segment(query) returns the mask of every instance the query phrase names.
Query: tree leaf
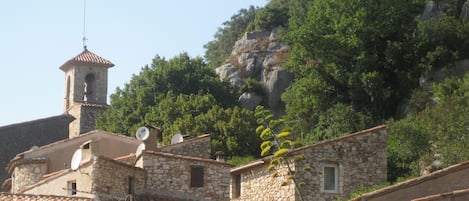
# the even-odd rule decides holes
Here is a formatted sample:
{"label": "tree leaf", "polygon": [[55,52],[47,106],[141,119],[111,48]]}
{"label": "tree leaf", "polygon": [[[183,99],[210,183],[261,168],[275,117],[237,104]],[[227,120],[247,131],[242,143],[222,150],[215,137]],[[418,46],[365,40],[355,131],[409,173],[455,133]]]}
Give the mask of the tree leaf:
{"label": "tree leaf", "polygon": [[272,144],[272,142],[270,141],[264,141],[260,146],[260,147],[262,150],[266,148],[267,146],[271,146]]}
{"label": "tree leaf", "polygon": [[270,151],[271,150],[271,146],[268,146],[264,149],[262,149],[261,154],[261,156],[266,156]]}
{"label": "tree leaf", "polygon": [[263,125],[259,125],[256,129],[256,133],[260,134],[261,132],[264,128],[264,126]]}
{"label": "tree leaf", "polygon": [[275,136],[279,139],[287,137],[290,135],[290,132],[282,132],[278,134]]}
{"label": "tree leaf", "polygon": [[276,157],[280,157],[288,153],[289,150],[285,148],[282,148],[280,149],[274,153],[275,158]]}

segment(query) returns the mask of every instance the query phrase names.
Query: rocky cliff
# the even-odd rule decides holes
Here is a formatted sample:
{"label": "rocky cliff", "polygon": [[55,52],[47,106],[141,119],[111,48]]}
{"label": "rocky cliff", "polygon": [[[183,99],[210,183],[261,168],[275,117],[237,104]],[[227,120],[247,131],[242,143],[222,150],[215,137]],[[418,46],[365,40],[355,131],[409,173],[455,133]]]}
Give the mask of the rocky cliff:
{"label": "rocky cliff", "polygon": [[290,84],[293,78],[292,74],[288,72],[282,65],[287,60],[289,51],[289,47],[278,40],[277,30],[271,31],[247,32],[242,38],[235,43],[230,57],[226,63],[220,67],[216,68],[216,72],[222,80],[228,79],[233,85],[242,86],[249,78],[254,79],[262,83],[262,91],[243,91],[239,98],[243,107],[250,109],[254,109],[257,105],[262,104],[271,109],[275,114],[280,115],[284,113],[283,105],[280,99],[281,95]]}

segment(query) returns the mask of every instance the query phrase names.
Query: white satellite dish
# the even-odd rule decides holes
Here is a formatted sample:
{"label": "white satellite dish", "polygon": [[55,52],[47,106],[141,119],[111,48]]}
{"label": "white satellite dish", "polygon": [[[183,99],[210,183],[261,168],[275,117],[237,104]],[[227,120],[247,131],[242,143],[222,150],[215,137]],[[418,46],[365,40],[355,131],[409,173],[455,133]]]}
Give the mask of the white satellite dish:
{"label": "white satellite dish", "polygon": [[75,171],[76,170],[79,168],[82,158],[82,156],[83,154],[81,149],[77,149],[74,153],[71,160],[71,169]]}
{"label": "white satellite dish", "polygon": [[148,139],[150,132],[148,128],[146,127],[141,127],[137,129],[136,134],[136,138],[141,141],[146,141],[144,140]]}
{"label": "white satellite dish", "polygon": [[37,150],[39,147],[35,145],[31,147],[30,150]]}
{"label": "white satellite dish", "polygon": [[136,157],[139,157],[142,153],[144,149],[145,151],[145,147],[146,148],[144,143],[142,143],[137,147],[136,152]]}
{"label": "white satellite dish", "polygon": [[171,140],[171,144],[175,144],[178,143],[183,142],[183,136],[181,134],[177,134],[173,136]]}

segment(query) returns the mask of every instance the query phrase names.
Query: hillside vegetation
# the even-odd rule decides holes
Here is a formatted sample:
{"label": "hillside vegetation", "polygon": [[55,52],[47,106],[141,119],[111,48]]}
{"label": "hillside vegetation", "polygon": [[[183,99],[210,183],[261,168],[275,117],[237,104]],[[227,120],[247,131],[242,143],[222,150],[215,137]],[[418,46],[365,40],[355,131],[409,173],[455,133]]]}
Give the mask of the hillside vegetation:
{"label": "hillside vegetation", "polygon": [[163,142],[167,143],[174,134],[178,132],[195,136],[205,133],[212,134],[213,152],[223,151],[227,157],[240,161],[244,158],[259,157],[259,138],[255,132],[256,120],[252,111],[240,107],[237,98],[243,87],[259,88],[258,84],[249,79],[241,89],[219,79],[214,70],[229,58],[234,43],[247,31],[279,29],[280,39],[290,47],[288,61],[283,65],[294,75],[294,81],[282,96],[285,113],[283,117],[294,130],[295,137],[308,144],[328,139],[381,124],[388,124],[390,128],[388,151],[388,177],[391,182],[403,177],[411,177],[469,159],[469,152],[465,151],[469,144],[469,76],[464,76],[469,64],[465,59],[469,59],[469,25],[467,2],[459,0],[438,1],[432,4],[422,0],[377,1],[373,0],[344,1],[338,0],[272,0],[264,7],[243,9],[222,25],[214,35],[214,40],[207,43],[205,58],[191,58],[184,53],[168,60],[157,55],[150,66],[146,66],[123,87],[111,95],[111,108],[97,120],[97,126],[106,130],[132,135],[139,126],[149,124],[163,128]]}

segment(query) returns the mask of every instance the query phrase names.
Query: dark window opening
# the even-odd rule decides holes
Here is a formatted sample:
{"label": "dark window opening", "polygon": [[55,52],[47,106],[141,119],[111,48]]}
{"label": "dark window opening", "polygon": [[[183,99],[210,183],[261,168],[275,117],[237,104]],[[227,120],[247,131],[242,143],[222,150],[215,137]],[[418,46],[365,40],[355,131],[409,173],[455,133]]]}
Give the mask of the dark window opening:
{"label": "dark window opening", "polygon": [[204,185],[204,168],[199,166],[192,166],[191,169],[191,175],[190,186],[193,187],[203,187]]}
{"label": "dark window opening", "polygon": [[134,178],[131,176],[129,176],[128,179],[128,194],[129,194],[133,195],[134,193]]}
{"label": "dark window opening", "polygon": [[77,184],[74,180],[73,182],[70,182],[69,187],[70,191],[70,195],[76,195],[77,193]]}
{"label": "dark window opening", "polygon": [[234,179],[234,188],[233,197],[235,198],[239,198],[241,195],[241,175],[239,174],[240,175],[236,175]]}
{"label": "dark window opening", "polygon": [[84,89],[84,101],[86,102],[93,101],[93,97],[92,96],[95,83],[95,78],[93,74],[92,73],[88,73],[85,78]]}

